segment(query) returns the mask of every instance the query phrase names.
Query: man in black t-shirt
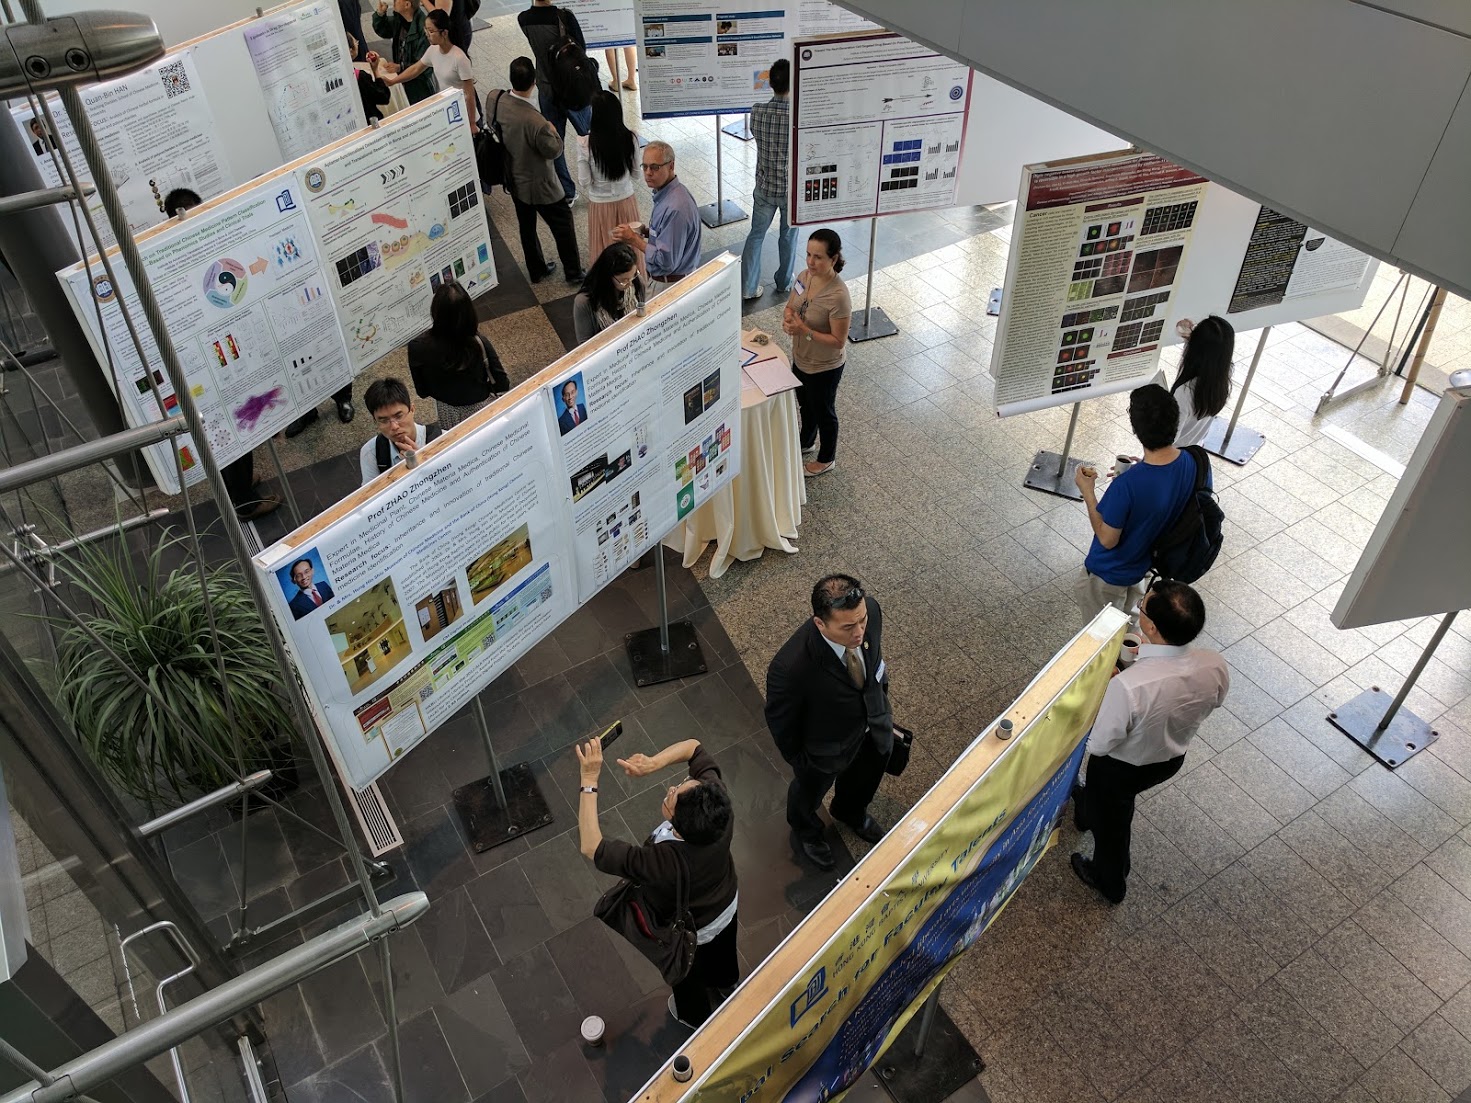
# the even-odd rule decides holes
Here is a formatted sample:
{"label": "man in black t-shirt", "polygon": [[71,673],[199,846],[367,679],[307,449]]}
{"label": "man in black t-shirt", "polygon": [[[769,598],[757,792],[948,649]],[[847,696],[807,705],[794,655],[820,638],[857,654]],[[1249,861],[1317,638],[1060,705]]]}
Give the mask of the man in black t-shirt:
{"label": "man in black t-shirt", "polygon": [[[550,80],[550,56],[565,34],[585,50],[586,46],[584,35],[574,12],[556,6],[548,0],[534,0],[530,7],[518,15],[518,22],[531,48],[535,62],[539,110],[552,124],[558,135],[565,142],[566,123],[570,120],[578,135],[586,135],[590,127],[591,104],[578,108],[566,107],[558,102]],[[570,203],[575,198],[576,186],[567,167],[565,155],[558,155],[554,167]],[[595,60],[589,59],[595,67]]]}

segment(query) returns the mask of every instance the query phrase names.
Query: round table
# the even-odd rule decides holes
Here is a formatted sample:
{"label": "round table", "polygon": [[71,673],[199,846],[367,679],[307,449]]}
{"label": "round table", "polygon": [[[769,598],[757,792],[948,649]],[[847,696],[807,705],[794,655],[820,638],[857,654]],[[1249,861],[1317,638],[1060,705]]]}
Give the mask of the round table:
{"label": "round table", "polygon": [[[799,418],[794,389],[768,397],[743,376],[740,445],[741,467],[734,479],[672,530],[664,543],[682,554],[684,567],[693,567],[712,540],[717,544],[708,570],[711,578],[721,578],[732,562],[758,559],[768,547],[793,555],[806,496],[799,437]],[[742,337],[743,347],[761,347],[764,355],[772,352],[789,368],[789,360],[768,334],[749,330]],[[752,346],[756,337],[766,337],[765,346]]]}

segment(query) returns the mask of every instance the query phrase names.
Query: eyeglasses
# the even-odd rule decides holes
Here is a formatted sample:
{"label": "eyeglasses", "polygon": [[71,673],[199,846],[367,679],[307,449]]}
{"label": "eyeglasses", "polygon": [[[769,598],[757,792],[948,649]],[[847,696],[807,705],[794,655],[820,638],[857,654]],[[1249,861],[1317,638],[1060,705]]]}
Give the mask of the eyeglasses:
{"label": "eyeglasses", "polygon": [[611,281],[617,286],[621,288],[625,288],[631,285],[636,276],[636,270],[632,270],[622,275],[614,274]]}
{"label": "eyeglasses", "polygon": [[375,420],[376,424],[383,426],[401,423],[411,417],[411,411],[406,410],[390,415],[375,415]]}
{"label": "eyeglasses", "polygon": [[653,163],[642,163],[641,166],[644,172],[650,171],[673,164],[673,160]]}
{"label": "eyeglasses", "polygon": [[843,593],[835,596],[824,597],[824,605],[827,610],[848,610],[856,608],[864,600],[865,592],[861,586],[855,584]]}

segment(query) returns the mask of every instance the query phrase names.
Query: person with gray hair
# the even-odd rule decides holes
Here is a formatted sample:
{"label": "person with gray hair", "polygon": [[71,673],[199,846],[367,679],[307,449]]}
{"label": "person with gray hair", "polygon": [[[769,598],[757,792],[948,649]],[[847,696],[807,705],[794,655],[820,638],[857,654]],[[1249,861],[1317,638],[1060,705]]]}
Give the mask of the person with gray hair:
{"label": "person with gray hair", "polygon": [[676,175],[674,150],[667,142],[651,141],[642,152],[642,170],[645,182],[653,192],[653,205],[648,224],[623,224],[614,228],[612,235],[615,240],[629,245],[642,255],[650,278],[657,283],[672,284],[690,274],[700,263],[702,228],[698,207],[689,191]]}

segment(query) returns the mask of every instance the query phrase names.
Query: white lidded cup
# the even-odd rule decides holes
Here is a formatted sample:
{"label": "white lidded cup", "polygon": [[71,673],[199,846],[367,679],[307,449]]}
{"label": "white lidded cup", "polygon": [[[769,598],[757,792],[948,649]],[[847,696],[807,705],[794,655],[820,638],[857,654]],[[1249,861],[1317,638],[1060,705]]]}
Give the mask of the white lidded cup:
{"label": "white lidded cup", "polygon": [[582,1020],[580,1031],[583,1042],[588,1045],[595,1046],[603,1045],[605,1031],[605,1024],[603,1019],[596,1015],[590,1015]]}

